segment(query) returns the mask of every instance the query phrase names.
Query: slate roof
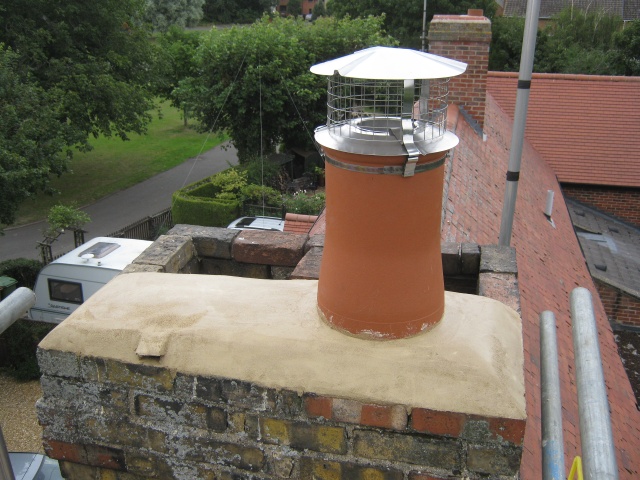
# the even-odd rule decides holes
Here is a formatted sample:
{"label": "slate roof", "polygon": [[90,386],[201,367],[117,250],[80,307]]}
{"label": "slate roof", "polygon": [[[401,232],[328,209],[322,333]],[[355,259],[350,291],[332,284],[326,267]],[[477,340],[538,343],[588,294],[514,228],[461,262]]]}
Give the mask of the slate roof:
{"label": "slate roof", "polygon": [[590,272],[593,277],[636,297],[640,297],[640,229],[636,228],[573,200],[565,200]]}
{"label": "slate roof", "polygon": [[[546,74],[533,74],[529,103],[525,136],[554,170],[560,182],[568,183],[630,187],[640,187],[640,77],[628,77]],[[490,72],[487,79],[487,89],[509,116],[513,117],[517,88],[518,73]]]}
{"label": "slate roof", "polygon": [[[600,338],[600,347],[611,410],[612,426],[619,470],[621,479],[640,479],[640,412],[617,350],[612,331],[583,257],[558,183],[552,170],[529,142],[525,141],[513,229],[512,245],[516,248],[523,328],[527,414],[527,421],[521,470],[521,480],[539,480],[541,476],[541,420],[539,330],[539,313],[548,309],[555,313],[557,324],[566,467],[568,473],[572,459],[581,454],[579,444],[579,421],[570,316],[569,293],[577,286],[587,287],[592,293]],[[451,119],[460,142],[451,155],[446,177],[442,242],[475,242],[482,245],[497,243],[508,161],[512,122],[491,94],[487,94],[485,122],[486,143],[461,116]],[[547,190],[554,190],[553,226],[544,214]]]}
{"label": "slate roof", "polygon": [[[573,5],[573,7],[584,11],[590,11],[601,10],[606,13],[620,16],[626,21],[630,21],[640,19],[640,2],[637,0],[541,0],[539,16],[540,19],[548,19],[562,11],[564,9]],[[524,17],[526,12],[526,0],[504,0],[504,16]]]}

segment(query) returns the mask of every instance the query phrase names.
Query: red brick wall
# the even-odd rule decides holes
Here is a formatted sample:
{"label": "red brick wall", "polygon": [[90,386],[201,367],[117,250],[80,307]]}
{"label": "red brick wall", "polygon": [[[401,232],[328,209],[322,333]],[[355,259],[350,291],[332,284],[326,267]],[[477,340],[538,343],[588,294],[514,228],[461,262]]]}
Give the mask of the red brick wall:
{"label": "red brick wall", "polygon": [[479,124],[483,129],[486,94],[486,80],[488,68],[489,50],[491,38],[491,24],[489,20],[481,15],[436,15],[432,20],[429,31],[429,53],[461,61],[468,64],[466,72],[462,75],[452,78],[449,85],[449,102],[463,107]]}
{"label": "red brick wall", "polygon": [[594,281],[607,315],[610,321],[627,325],[640,327],[640,300],[615,288],[594,279]]}
{"label": "red brick wall", "polygon": [[609,214],[640,228],[640,188],[569,184],[563,184],[562,188],[565,196],[591,206],[601,211]]}

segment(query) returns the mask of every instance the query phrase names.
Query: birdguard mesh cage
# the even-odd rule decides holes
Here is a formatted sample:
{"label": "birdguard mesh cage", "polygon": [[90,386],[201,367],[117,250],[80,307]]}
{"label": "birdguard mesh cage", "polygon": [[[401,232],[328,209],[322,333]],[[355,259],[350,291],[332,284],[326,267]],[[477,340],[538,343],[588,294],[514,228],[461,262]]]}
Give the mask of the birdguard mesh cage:
{"label": "birdguard mesh cage", "polygon": [[338,137],[363,140],[396,142],[402,139],[408,123],[413,130],[413,142],[418,143],[429,143],[441,140],[446,130],[448,85],[449,78],[422,80],[375,80],[344,77],[338,74],[328,77],[327,125],[330,135]]}

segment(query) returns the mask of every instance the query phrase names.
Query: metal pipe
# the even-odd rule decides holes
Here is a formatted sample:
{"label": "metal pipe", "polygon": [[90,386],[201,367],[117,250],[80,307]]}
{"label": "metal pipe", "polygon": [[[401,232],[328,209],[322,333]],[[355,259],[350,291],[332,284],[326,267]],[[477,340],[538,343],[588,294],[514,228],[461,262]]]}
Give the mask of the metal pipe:
{"label": "metal pipe", "polygon": [[528,0],[521,58],[513,128],[511,140],[510,156],[506,178],[506,185],[499,237],[499,245],[510,245],[520,169],[525,127],[532,73],[538,23],[540,0]]}
{"label": "metal pipe", "polygon": [[610,419],[610,415],[599,348],[597,327],[590,293],[586,288],[578,287],[573,290],[570,297],[574,350],[575,355],[577,387],[584,476],[585,480],[618,480],[618,471]]}
{"label": "metal pipe", "polygon": [[424,0],[423,5],[423,15],[422,34],[421,52],[426,52],[425,46],[426,34],[426,30],[427,8],[427,0]]}
{"label": "metal pipe", "polygon": [[541,369],[541,398],[542,442],[542,480],[563,480],[565,467],[561,396],[558,363],[556,327],[556,321],[554,313],[550,311],[545,311],[540,314],[540,347]]}
{"label": "metal pipe", "polygon": [[21,286],[12,293],[0,303],[0,334],[3,332],[17,320],[21,317],[34,305],[36,300],[35,293],[29,289]]}
{"label": "metal pipe", "polygon": [[8,452],[1,428],[0,426],[0,480],[15,480]]}

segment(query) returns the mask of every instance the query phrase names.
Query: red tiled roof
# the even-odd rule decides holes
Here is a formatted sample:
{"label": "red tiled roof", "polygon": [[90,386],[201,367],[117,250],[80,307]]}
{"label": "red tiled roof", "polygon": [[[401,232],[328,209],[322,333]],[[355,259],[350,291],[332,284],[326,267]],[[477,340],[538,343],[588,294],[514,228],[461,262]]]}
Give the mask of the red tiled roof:
{"label": "red tiled roof", "polygon": [[304,215],[291,213],[286,213],[285,219],[284,232],[304,234],[308,234],[319,216]]}
{"label": "red tiled roof", "polygon": [[[548,74],[533,74],[525,136],[551,166],[561,182],[583,184],[636,187],[640,187],[640,77],[626,77]],[[517,73],[489,72],[487,79],[487,89],[511,118],[514,112],[518,77]]]}
{"label": "red tiled roof", "polygon": [[[523,480],[539,480],[541,473],[541,421],[539,333],[539,313],[547,309],[555,312],[557,324],[565,449],[567,472],[574,457],[580,454],[579,437],[579,421],[569,302],[569,293],[577,286],[586,287],[592,292],[600,337],[600,346],[611,411],[612,424],[620,478],[629,480],[640,478],[640,417],[633,392],[621,362],[609,323],[585,263],[554,173],[529,143],[525,141],[514,223],[512,245],[516,248],[524,339],[527,419],[521,474]],[[494,98],[488,93],[485,128],[488,137],[485,143],[460,116],[455,130],[461,142],[453,152],[444,208],[442,240],[449,242],[497,243],[508,161],[512,121],[500,108]],[[547,189],[556,192],[553,214],[555,229],[543,214]]]}

